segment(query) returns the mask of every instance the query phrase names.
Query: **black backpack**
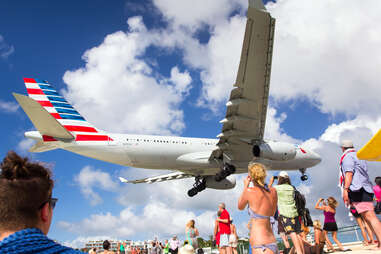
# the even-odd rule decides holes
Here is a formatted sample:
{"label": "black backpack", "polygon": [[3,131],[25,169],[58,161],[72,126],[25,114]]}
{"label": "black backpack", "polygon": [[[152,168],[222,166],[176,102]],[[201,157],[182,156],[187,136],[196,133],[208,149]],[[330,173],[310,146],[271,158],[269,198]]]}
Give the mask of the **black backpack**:
{"label": "black backpack", "polygon": [[298,216],[303,216],[304,214],[306,204],[306,200],[304,196],[293,186],[294,190],[294,198],[298,214]]}
{"label": "black backpack", "polygon": [[305,226],[308,227],[313,227],[313,223],[312,218],[311,219],[310,213],[308,208],[305,208],[303,221]]}

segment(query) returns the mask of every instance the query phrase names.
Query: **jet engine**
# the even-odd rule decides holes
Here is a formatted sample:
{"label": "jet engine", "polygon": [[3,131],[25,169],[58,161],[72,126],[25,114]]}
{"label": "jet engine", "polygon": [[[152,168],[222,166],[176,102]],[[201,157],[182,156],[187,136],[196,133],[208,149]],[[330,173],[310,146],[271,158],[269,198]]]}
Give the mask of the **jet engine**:
{"label": "jet engine", "polygon": [[222,180],[223,181],[217,182],[214,177],[215,176],[209,176],[205,177],[205,183],[207,188],[222,190],[230,189],[234,188],[236,184],[236,180],[234,176],[229,176]]}
{"label": "jet engine", "polygon": [[296,154],[296,148],[294,145],[287,143],[270,141],[272,142],[265,142],[261,144],[253,146],[253,155],[256,157],[272,160],[279,161],[286,161],[295,158]]}

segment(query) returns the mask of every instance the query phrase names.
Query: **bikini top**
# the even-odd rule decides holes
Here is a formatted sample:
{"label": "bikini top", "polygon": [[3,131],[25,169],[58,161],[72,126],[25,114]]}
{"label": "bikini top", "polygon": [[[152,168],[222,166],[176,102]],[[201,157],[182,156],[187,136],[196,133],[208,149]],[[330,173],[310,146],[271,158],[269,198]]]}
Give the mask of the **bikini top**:
{"label": "bikini top", "polygon": [[[256,214],[249,206],[248,209],[248,213],[251,219],[270,219],[271,216],[266,216],[258,214]],[[270,190],[267,184],[264,184],[264,186],[257,186],[256,184],[256,186],[265,190],[268,192],[270,192]]]}
{"label": "bikini top", "polygon": [[248,209],[248,213],[251,219],[270,219],[270,216],[266,216],[258,214],[256,214],[249,206]]}

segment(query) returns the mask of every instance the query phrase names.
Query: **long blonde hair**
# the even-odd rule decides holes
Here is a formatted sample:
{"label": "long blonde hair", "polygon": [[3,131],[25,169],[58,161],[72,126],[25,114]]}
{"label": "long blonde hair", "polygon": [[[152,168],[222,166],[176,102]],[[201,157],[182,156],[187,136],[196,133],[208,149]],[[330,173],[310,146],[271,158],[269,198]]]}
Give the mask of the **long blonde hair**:
{"label": "long blonde hair", "polygon": [[331,196],[332,197],[330,197],[327,199],[328,205],[329,206],[334,209],[336,209],[337,205],[338,207],[338,202],[335,198]]}
{"label": "long blonde hair", "polygon": [[257,163],[250,163],[248,167],[248,171],[249,175],[254,183],[260,185],[258,186],[264,187],[265,185],[265,179],[267,175],[265,166],[263,164]]}
{"label": "long blonde hair", "polygon": [[193,228],[194,230],[195,226],[195,222],[193,219],[191,220],[186,224],[186,228]]}

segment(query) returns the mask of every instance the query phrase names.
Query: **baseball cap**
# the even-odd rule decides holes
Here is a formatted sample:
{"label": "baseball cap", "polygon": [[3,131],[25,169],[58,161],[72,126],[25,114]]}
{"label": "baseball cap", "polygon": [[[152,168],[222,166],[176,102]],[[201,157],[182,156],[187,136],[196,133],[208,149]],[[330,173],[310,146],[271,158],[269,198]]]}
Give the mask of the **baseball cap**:
{"label": "baseball cap", "polygon": [[353,141],[348,139],[344,140],[342,140],[341,143],[341,147],[347,148],[352,147],[353,147]]}

